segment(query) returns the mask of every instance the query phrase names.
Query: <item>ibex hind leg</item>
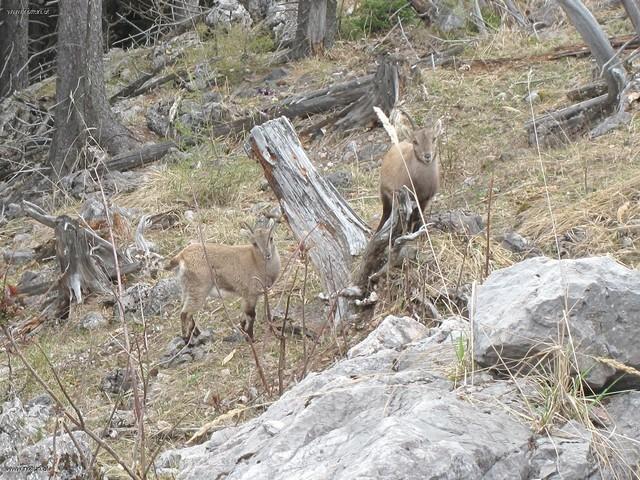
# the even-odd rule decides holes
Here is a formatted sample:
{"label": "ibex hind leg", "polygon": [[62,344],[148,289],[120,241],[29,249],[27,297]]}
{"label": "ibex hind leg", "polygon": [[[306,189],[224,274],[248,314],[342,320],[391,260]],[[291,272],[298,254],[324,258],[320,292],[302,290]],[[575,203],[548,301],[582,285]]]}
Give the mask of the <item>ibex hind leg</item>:
{"label": "ibex hind leg", "polygon": [[195,313],[201,309],[204,303],[204,295],[196,295],[190,296],[185,296],[181,313],[181,329],[182,337],[186,343],[200,335],[200,331],[196,325],[193,316]]}

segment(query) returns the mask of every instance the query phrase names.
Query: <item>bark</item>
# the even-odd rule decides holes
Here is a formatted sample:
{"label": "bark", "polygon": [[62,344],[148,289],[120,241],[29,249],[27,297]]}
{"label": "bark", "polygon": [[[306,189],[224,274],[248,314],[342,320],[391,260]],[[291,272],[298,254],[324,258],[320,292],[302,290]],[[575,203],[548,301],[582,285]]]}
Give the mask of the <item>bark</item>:
{"label": "bark", "polygon": [[623,6],[633,25],[637,35],[640,35],[640,5],[638,4],[638,0],[622,0]]}
{"label": "bark", "polygon": [[26,12],[28,8],[28,0],[4,0],[0,6],[0,99],[28,86],[28,16]]}
{"label": "bark", "polygon": [[299,0],[298,5],[298,9],[296,37],[290,55],[291,59],[296,59],[311,55],[322,55],[324,51],[332,47],[334,42],[337,29],[337,18],[336,14],[337,0]]}
{"label": "bark", "polygon": [[80,0],[76,2],[64,1],[60,3],[58,34],[55,128],[49,157],[54,179],[58,179],[77,169],[86,168],[88,159],[83,153],[85,145],[88,141],[94,141],[110,153],[116,155],[136,148],[138,143],[127,129],[118,122],[110,109],[106,96],[103,67],[103,51],[101,29],[102,0]]}
{"label": "bark", "polygon": [[334,301],[333,320],[336,326],[353,315],[353,305],[337,294],[349,285],[354,257],[362,253],[370,229],[353,211],[332,185],[317,172],[307,156],[289,120],[285,116],[252,128],[249,140],[251,151],[264,169],[265,176],[278,199],[284,214],[294,235],[308,251],[309,257],[320,277],[324,289]]}

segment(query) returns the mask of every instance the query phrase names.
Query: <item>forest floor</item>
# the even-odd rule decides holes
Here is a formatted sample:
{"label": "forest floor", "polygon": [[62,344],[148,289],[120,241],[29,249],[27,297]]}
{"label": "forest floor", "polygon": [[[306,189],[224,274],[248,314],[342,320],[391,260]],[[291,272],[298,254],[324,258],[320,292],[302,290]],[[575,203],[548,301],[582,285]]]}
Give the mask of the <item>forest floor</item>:
{"label": "forest floor", "polygon": [[[573,28],[567,24],[532,35],[505,26],[485,37],[465,42],[461,62],[433,69],[423,64],[408,83],[403,106],[420,125],[441,117],[446,128],[440,144],[442,187],[430,208],[434,212],[461,209],[487,217],[489,186],[493,182],[489,271],[506,267],[524,258],[501,245],[500,234],[516,230],[550,257],[577,257],[608,254],[631,268],[640,267],[640,121],[636,116],[630,125],[596,139],[576,138],[560,148],[545,149],[530,145],[523,125],[533,118],[571,103],[565,92],[591,81],[594,65],[589,57],[529,62],[514,58],[551,52],[556,47],[581,43]],[[264,308],[259,303],[256,337],[256,351],[271,391],[265,391],[248,344],[223,342],[240,316],[239,301],[225,301],[228,316],[216,300],[197,316],[199,326],[213,330],[213,339],[204,358],[172,368],[156,368],[166,346],[179,332],[179,301],[162,316],[137,319],[129,325],[143,352],[142,367],[149,379],[145,424],[151,449],[162,442],[163,449],[184,444],[201,426],[219,417],[219,426],[240,422],[259,413],[277,398],[277,378],[280,343],[264,324]],[[264,188],[261,167],[246,155],[242,140],[210,138],[201,133],[198,145],[182,148],[186,155],[172,156],[140,171],[144,185],[132,192],[113,195],[112,204],[152,214],[176,208],[195,212],[191,220],[183,218],[170,229],[149,231],[148,239],[158,244],[160,254],[168,258],[193,239],[232,244],[243,242],[241,222],[254,220],[258,211],[277,204],[274,194]],[[274,69],[258,39],[250,43],[248,57],[239,61],[238,31],[212,37],[198,29],[201,39],[173,68],[191,65],[210,57],[215,47],[227,79],[218,89],[230,109],[237,112],[371,71],[375,61],[371,49],[400,52],[410,60],[418,53],[428,53],[437,42],[418,26],[408,29],[406,39],[400,34],[357,41],[340,41],[323,57],[286,64],[286,74],[266,96],[240,97],[232,93],[262,87],[262,78]],[[433,230],[420,244],[416,262],[392,273],[380,286],[380,298],[371,324],[356,326],[338,337],[327,330],[316,346],[299,336],[286,337],[285,387],[299,381],[303,373],[305,350],[310,358],[307,371],[320,370],[340,358],[388,314],[424,316],[414,300],[416,289],[435,299],[438,292],[483,280],[486,249],[485,232],[472,237]],[[74,306],[68,322],[47,326],[20,345],[30,363],[51,386],[56,383],[43,351],[92,428],[104,429],[116,401],[126,409],[130,397],[117,398],[100,390],[102,378],[109,372],[126,365],[122,325],[117,322],[91,332],[80,328],[79,321],[87,311],[101,310],[110,320],[114,313],[90,297],[84,305]],[[322,173],[347,172],[353,180],[339,190],[361,218],[374,228],[379,218],[378,171],[380,157],[389,144],[383,128],[346,133],[332,132],[318,139],[301,139],[311,160]],[[283,273],[269,296],[272,309],[284,311],[287,302],[297,325],[303,312],[309,324],[320,323],[326,315],[319,282],[310,266],[305,285],[304,264],[296,254],[296,242],[284,222],[276,229],[277,245],[283,259]],[[145,108],[161,99],[183,98],[199,102],[203,92],[180,92],[169,84],[118,106],[133,132],[146,141],[157,137],[146,128]],[[0,247],[11,248],[16,233],[30,232],[33,247],[53,237],[53,230],[23,218],[10,221],[0,229]],[[148,66],[149,48],[130,51],[108,68],[110,93],[126,84],[119,74]],[[43,392],[21,365],[12,364],[10,383],[24,400]],[[129,463],[135,453],[136,429],[123,427],[107,441]],[[631,29],[614,10],[597,14],[610,35],[630,33]],[[112,479],[123,472],[104,451],[97,462]],[[39,268],[33,263],[8,268],[7,281],[15,284],[25,270]],[[66,199],[54,213],[78,215],[82,202]],[[440,298],[435,302],[442,315],[461,313],[455,303]],[[484,66],[477,60],[506,59],[501,65]],[[36,307],[26,307],[21,316],[37,315]],[[133,276],[127,284],[156,281]],[[4,359],[2,374],[9,375]],[[174,274],[162,271],[161,278]],[[299,127],[308,121],[293,122]]]}

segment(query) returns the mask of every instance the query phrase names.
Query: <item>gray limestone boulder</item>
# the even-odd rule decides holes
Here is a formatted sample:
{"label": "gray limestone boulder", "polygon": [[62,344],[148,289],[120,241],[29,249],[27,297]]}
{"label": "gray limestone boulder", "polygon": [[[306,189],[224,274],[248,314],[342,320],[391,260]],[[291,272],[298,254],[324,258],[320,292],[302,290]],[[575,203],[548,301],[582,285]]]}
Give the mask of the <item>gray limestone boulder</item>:
{"label": "gray limestone boulder", "polygon": [[[572,260],[555,260],[544,257],[536,257],[492,273],[482,286],[478,288],[474,321],[474,349],[476,361],[482,366],[495,367],[514,365],[558,343],[558,332],[568,325],[569,331],[564,334],[564,346],[571,339],[576,352],[577,368],[592,387],[599,390],[617,380],[616,388],[640,387],[640,377],[625,375],[615,366],[615,362],[640,370],[640,272],[626,268],[607,256]],[[596,358],[610,359],[603,362]]]}
{"label": "gray limestone boulder", "polygon": [[459,398],[452,390],[453,385],[444,372],[439,373],[434,366],[445,352],[452,352],[451,335],[428,331],[424,326],[409,318],[387,317],[360,347],[351,350],[349,357],[324,372],[312,373],[286,393],[263,414],[241,426],[228,428],[214,433],[208,442],[197,446],[164,452],[157,461],[159,472],[183,480],[222,478],[229,480],[332,479],[340,480],[363,479],[505,479],[522,478],[529,466],[525,460],[530,432],[528,428],[502,410],[481,408]]}

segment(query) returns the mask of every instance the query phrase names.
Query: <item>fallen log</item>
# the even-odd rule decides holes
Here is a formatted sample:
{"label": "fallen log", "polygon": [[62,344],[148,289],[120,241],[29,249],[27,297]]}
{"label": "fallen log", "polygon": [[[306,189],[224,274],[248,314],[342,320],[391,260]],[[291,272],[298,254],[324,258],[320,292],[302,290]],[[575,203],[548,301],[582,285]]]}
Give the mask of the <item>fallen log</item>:
{"label": "fallen log", "polygon": [[306,154],[288,118],[282,117],[252,128],[249,139],[250,153],[256,158],[264,170],[265,176],[280,203],[281,208],[294,235],[304,247],[320,277],[323,287],[334,302],[332,310],[333,323],[337,327],[354,315],[353,306],[344,298],[337,296],[338,292],[349,285],[354,258],[364,250],[370,229],[356,214],[333,186],[318,173]]}
{"label": "fallen log", "polygon": [[621,60],[615,52],[608,38],[589,9],[579,0],[558,0],[558,2],[573,25],[584,40],[600,69],[607,86],[607,93],[548,114],[525,124],[531,145],[552,146],[564,143],[577,134],[588,130],[591,137],[596,137],[630,121],[632,115],[627,111],[631,103],[636,100],[636,93],[640,86],[637,78],[630,80]]}
{"label": "fallen log", "polygon": [[321,113],[350,104],[358,99],[372,88],[374,75],[368,75],[307,93],[290,97],[284,100],[280,104],[261,109],[252,114],[231,122],[215,126],[212,131],[214,137],[223,136],[249,130],[254,126],[280,116],[284,116],[290,119]]}
{"label": "fallen log", "polygon": [[107,171],[126,171],[141,167],[158,160],[164,156],[172,148],[177,146],[173,141],[166,142],[148,145],[143,146],[141,149],[124,153],[113,157],[107,161],[96,166],[99,173],[103,173]]}

